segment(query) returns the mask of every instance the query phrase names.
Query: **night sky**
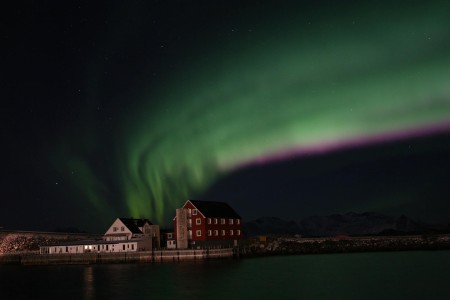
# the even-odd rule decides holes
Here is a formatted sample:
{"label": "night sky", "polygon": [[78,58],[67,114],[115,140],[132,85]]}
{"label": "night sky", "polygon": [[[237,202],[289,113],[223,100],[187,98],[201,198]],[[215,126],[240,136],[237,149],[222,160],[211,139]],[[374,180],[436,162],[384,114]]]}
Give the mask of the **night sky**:
{"label": "night sky", "polygon": [[1,191],[0,226],[16,229],[51,230],[58,227],[72,227],[102,233],[116,217],[146,217],[164,226],[170,224],[176,209],[188,199],[227,201],[247,220],[263,216],[275,216],[290,220],[312,215],[373,211],[393,215],[405,214],[415,219],[430,222],[450,222],[450,2],[445,1],[187,1],[17,1],[1,9],[0,52],[1,129],[3,160]]}

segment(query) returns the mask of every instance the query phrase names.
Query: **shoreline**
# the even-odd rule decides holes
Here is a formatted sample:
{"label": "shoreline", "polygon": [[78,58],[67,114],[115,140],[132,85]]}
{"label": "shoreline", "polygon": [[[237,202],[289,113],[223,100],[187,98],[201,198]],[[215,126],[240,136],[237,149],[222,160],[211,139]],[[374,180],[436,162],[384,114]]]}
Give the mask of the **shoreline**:
{"label": "shoreline", "polygon": [[235,257],[235,252],[233,248],[224,248],[220,249],[206,249],[166,250],[142,251],[113,253],[105,252],[93,253],[95,252],[72,254],[49,254],[29,253],[31,252],[4,254],[0,255],[0,265],[78,265],[101,264],[132,263],[158,263],[192,261],[200,261],[224,259],[229,259]]}
{"label": "shoreline", "polygon": [[440,235],[416,235],[394,236],[368,236],[352,237],[348,236],[342,237],[304,238],[285,236],[277,236],[267,237],[261,241],[255,240],[247,246],[243,255],[252,256],[292,255],[311,254],[345,253],[368,252],[416,251],[450,250],[450,234],[442,234]]}
{"label": "shoreline", "polygon": [[86,264],[133,263],[156,263],[213,260],[222,259],[263,257],[285,255],[337,254],[342,253],[375,252],[422,251],[450,250],[450,234],[427,236],[420,235],[408,236],[379,236],[316,238],[306,238],[287,236],[277,236],[247,239],[237,248],[169,250],[160,250],[133,252],[109,253],[105,252],[72,254],[40,254],[36,252],[18,252],[0,254],[0,265],[63,265]]}

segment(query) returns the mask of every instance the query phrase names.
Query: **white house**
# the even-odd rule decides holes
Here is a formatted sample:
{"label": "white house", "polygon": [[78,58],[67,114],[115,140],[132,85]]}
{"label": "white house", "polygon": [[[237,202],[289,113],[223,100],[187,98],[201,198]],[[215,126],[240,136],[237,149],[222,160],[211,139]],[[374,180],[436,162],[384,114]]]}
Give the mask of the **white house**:
{"label": "white house", "polygon": [[159,225],[154,225],[147,219],[120,218],[117,218],[109,228],[104,235],[104,241],[119,241],[135,239],[151,238],[156,248],[160,248],[160,230]]}
{"label": "white house", "polygon": [[102,240],[92,240],[76,241],[59,245],[45,246],[40,246],[40,254],[55,254],[72,253],[70,254],[93,252],[124,252],[149,251],[153,248],[160,248],[160,233],[159,226],[152,224],[148,219],[117,218],[109,228],[105,234]]}

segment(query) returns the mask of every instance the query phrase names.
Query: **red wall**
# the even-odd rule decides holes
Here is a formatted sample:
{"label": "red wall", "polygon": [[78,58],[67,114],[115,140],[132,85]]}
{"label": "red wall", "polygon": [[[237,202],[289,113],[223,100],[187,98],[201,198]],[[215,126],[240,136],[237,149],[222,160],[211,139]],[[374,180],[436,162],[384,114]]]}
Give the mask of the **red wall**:
{"label": "red wall", "polygon": [[[187,229],[192,231],[192,241],[218,240],[228,240],[243,239],[242,227],[242,223],[240,219],[237,225],[237,219],[233,219],[233,224],[229,224],[229,218],[225,218],[225,224],[221,224],[221,218],[217,218],[219,224],[214,224],[214,219],[216,218],[211,218],[211,224],[207,224],[208,219],[203,216],[199,210],[196,215],[192,215],[192,210],[195,209],[191,202],[187,202],[183,208],[191,209],[191,215],[192,227]],[[174,230],[176,239],[177,231],[176,220],[174,220],[173,225]],[[196,236],[197,230],[201,230],[201,236]],[[196,220],[201,219],[201,224],[197,226]],[[212,230],[212,236],[208,236],[208,230]],[[218,230],[218,234],[216,237],[214,234],[214,230]],[[234,234],[230,236],[230,230],[233,230]],[[225,235],[222,235],[222,230],[225,230]],[[237,235],[237,230],[240,230],[240,235]]]}

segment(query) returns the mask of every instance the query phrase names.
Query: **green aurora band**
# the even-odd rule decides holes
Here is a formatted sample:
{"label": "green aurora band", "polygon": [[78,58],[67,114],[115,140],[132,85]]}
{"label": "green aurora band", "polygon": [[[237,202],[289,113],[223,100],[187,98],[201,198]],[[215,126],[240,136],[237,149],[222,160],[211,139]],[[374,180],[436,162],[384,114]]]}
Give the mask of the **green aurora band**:
{"label": "green aurora band", "polygon": [[[246,27],[238,38],[220,48],[202,49],[196,60],[185,62],[181,71],[167,76],[169,80],[158,90],[149,91],[144,97],[139,111],[123,123],[120,132],[121,146],[117,149],[118,171],[121,175],[116,184],[132,216],[148,216],[160,223],[167,223],[173,215],[173,210],[187,199],[204,191],[219,178],[257,158],[269,157],[287,149],[299,150],[337,142],[417,129],[438,124],[448,124],[450,113],[450,7],[441,5],[394,10],[384,14],[374,13],[368,8],[362,8],[353,16],[336,17],[331,14],[320,18],[326,22],[309,22],[306,17],[291,16],[289,26],[283,24],[276,30],[264,30],[249,32]],[[87,197],[98,207],[107,207],[106,201],[88,187]]]}

